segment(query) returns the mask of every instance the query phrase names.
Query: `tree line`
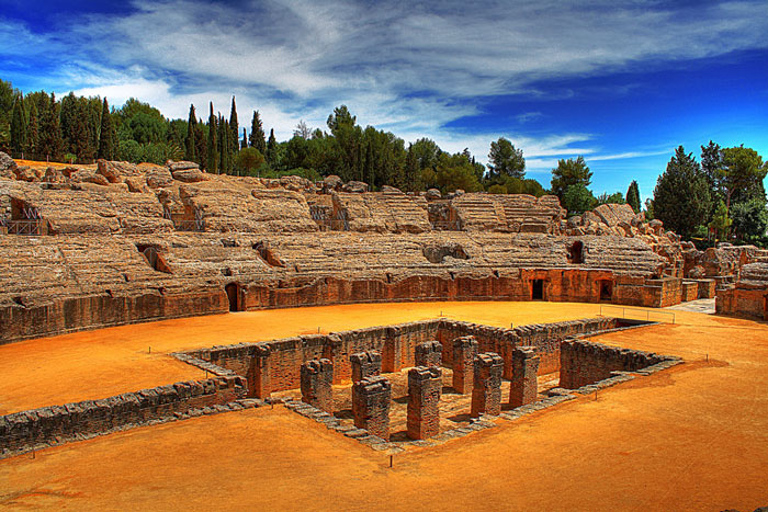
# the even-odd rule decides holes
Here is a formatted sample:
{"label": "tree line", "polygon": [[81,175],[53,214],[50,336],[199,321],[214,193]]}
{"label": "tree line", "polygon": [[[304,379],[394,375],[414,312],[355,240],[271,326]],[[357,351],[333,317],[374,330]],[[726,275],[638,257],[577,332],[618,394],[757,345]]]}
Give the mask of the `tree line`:
{"label": "tree line", "polygon": [[252,112],[248,128],[240,125],[234,96],[226,117],[210,102],[204,119],[191,104],[187,119],[166,119],[158,109],[133,97],[119,108],[110,107],[105,97],[80,97],[71,93],[60,99],[43,91],[24,94],[0,79],[0,149],[17,158],[89,164],[98,158],[162,164],[169,160],[191,160],[213,173],[275,177],[292,174],[315,180],[334,174],[345,180],[367,182],[373,191],[387,184],[409,192],[436,188],[445,193],[458,190],[504,194],[556,195],[571,215],[583,213],[603,203],[629,203],[637,213],[645,206],[647,218],[655,216],[684,237],[734,237],[754,241],[763,238],[768,222],[763,181],[767,166],[753,149],[741,147],[723,148],[712,142],[702,149],[700,164],[680,147],[659,179],[652,199],[642,206],[637,181],[631,181],[625,195],[619,192],[596,195],[589,189],[593,174],[582,156],[560,160],[552,172],[548,190],[538,180],[527,178],[524,153],[504,137],[490,143],[487,166],[478,162],[468,149],[455,153],[443,151],[434,140],[425,137],[409,144],[392,133],[370,126],[362,127],[344,104],[334,109],[323,128],[311,128],[301,120],[288,141],[277,141],[272,128],[268,137],[258,109]]}

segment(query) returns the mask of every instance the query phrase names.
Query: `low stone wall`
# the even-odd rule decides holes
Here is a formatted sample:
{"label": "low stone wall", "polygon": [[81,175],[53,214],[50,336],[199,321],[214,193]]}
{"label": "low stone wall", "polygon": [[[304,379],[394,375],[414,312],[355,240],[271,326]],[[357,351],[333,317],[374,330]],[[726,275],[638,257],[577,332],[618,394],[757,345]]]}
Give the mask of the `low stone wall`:
{"label": "low stone wall", "polygon": [[149,423],[179,418],[193,411],[219,407],[245,397],[246,392],[245,383],[240,376],[213,377],[200,381],[188,381],[119,395],[108,398],[48,407],[0,416],[0,458],[21,452],[117,430],[121,430]]}
{"label": "low stone wall", "polygon": [[683,281],[681,287],[681,302],[687,302],[699,299],[699,283],[690,281]]}
{"label": "low stone wall", "polygon": [[716,313],[758,320],[764,320],[768,318],[766,307],[768,303],[768,286],[761,286],[747,285],[742,282],[734,286],[724,287],[717,290],[716,303]]}
{"label": "low stone wall", "polygon": [[670,360],[671,358],[653,353],[610,346],[582,340],[566,340],[561,343],[560,354],[560,378],[559,387],[567,389],[577,389],[597,382],[612,377],[614,372],[634,372]]}

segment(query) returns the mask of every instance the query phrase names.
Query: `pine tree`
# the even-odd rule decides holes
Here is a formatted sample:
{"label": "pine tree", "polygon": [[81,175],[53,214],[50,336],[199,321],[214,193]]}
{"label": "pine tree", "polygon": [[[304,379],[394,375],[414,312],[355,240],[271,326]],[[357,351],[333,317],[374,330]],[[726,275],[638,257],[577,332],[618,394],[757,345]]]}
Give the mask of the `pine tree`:
{"label": "pine tree", "polygon": [[98,150],[98,159],[113,160],[116,158],[116,149],[115,144],[116,134],[112,117],[106,96],[103,101],[102,106]]}
{"label": "pine tree", "polygon": [[196,154],[196,140],[195,140],[197,120],[194,105],[191,104],[188,121],[188,134],[185,142],[186,146],[185,159],[189,161],[197,161]]}
{"label": "pine tree", "polygon": [[635,213],[639,213],[641,207],[640,202],[639,187],[637,181],[633,180],[630,184],[626,194],[626,201],[632,208]]}
{"label": "pine tree", "polygon": [[405,188],[409,191],[414,191],[419,189],[418,182],[419,172],[420,174],[419,163],[417,157],[413,148],[413,144],[410,144],[406,155],[405,168]]}
{"label": "pine tree", "polygon": [[275,163],[276,158],[277,142],[274,133],[274,129],[271,129],[269,139],[267,143],[266,150],[266,159],[269,164],[272,165]]}
{"label": "pine tree", "polygon": [[210,109],[208,127],[208,144],[207,167],[208,172],[215,173],[219,173],[218,162],[217,126],[213,108],[213,104],[211,101],[210,105]]}
{"label": "pine tree", "polygon": [[228,160],[232,166],[234,164],[235,156],[239,149],[239,127],[235,99],[234,95],[231,103],[231,107],[229,123],[229,135],[228,133],[229,150],[230,154]]}
{"label": "pine tree", "polygon": [[37,108],[34,101],[29,101],[29,110],[27,130],[27,144],[26,148],[27,158],[32,159],[36,159],[37,155],[39,135],[39,118]]}
{"label": "pine tree", "polygon": [[262,124],[258,110],[253,112],[253,117],[251,125],[251,131],[249,139],[250,146],[256,148],[262,155],[266,154],[266,142]]}
{"label": "pine tree", "polygon": [[16,158],[23,157],[27,142],[27,133],[26,118],[24,110],[23,96],[19,95],[14,103],[12,113],[10,129],[12,152]]}

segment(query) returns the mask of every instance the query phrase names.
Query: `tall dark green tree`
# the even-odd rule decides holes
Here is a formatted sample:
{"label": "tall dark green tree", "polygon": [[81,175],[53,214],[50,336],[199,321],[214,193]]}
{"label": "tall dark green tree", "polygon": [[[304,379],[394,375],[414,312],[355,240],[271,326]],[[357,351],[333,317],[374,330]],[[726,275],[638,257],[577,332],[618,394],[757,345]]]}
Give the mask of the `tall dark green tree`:
{"label": "tall dark green tree", "polygon": [[726,206],[730,209],[731,203],[744,202],[755,199],[765,203],[766,197],[763,180],[768,172],[768,163],[764,163],[761,156],[753,149],[742,146],[722,149],[723,161],[723,167],[720,173],[722,177],[721,183],[726,199]]}
{"label": "tall dark green tree", "polygon": [[231,173],[229,157],[230,155],[229,147],[229,130],[228,123],[224,117],[220,115],[218,123],[219,164],[220,172],[227,174]]}
{"label": "tall dark green tree", "polygon": [[271,129],[269,138],[267,144],[266,149],[266,153],[265,158],[268,164],[272,165],[276,160],[277,146],[277,142],[274,133],[274,129]]}
{"label": "tall dark green tree", "polygon": [[249,138],[250,147],[256,148],[262,155],[266,155],[266,138],[260,117],[259,110],[254,110],[251,125],[251,132]]}
{"label": "tall dark green tree", "polygon": [[11,143],[12,152],[14,157],[19,158],[23,157],[27,142],[27,124],[23,100],[23,96],[20,94],[14,103],[12,114],[10,129]]}
{"label": "tall dark green tree", "polygon": [[117,136],[114,124],[106,96],[103,101],[99,137],[98,158],[109,160],[113,160],[117,158]]}
{"label": "tall dark green tree", "polygon": [[235,156],[239,149],[239,128],[235,97],[233,96],[231,104],[231,108],[229,122],[229,128],[230,132],[228,137],[229,143],[229,160],[234,166]]}
{"label": "tall dark green tree", "polygon": [[510,141],[503,137],[491,143],[489,155],[488,155],[491,178],[510,177],[523,179],[525,175],[525,160],[521,149],[516,149]]}
{"label": "tall dark green tree", "polygon": [[28,115],[27,136],[27,142],[26,153],[29,159],[36,159],[38,153],[39,129],[40,125],[37,107],[35,101],[27,101],[29,111]]}
{"label": "tall dark green tree", "polygon": [[188,131],[187,138],[185,142],[186,148],[185,155],[185,159],[189,161],[197,161],[196,148],[196,139],[195,141],[197,120],[194,105],[191,104],[188,121]]}
{"label": "tall dark green tree", "polygon": [[639,187],[637,181],[633,180],[630,184],[626,194],[626,201],[632,208],[635,213],[639,213],[641,208],[640,196],[639,191]]}
{"label": "tall dark green tree", "polygon": [[217,137],[217,124],[212,102],[210,102],[210,108],[208,126],[208,140],[207,171],[209,172],[218,174],[219,170],[218,164],[219,160],[219,151]]}
{"label": "tall dark green tree", "polygon": [[711,197],[708,180],[691,152],[687,154],[683,147],[679,146],[663,174],[659,176],[654,193],[654,217],[664,222],[666,228],[672,230],[685,239],[689,238],[697,226],[706,224],[711,208]]}
{"label": "tall dark green tree", "polygon": [[60,161],[63,156],[64,144],[61,133],[58,104],[53,93],[48,97],[48,104],[41,116],[40,138],[39,145],[40,147],[39,152],[41,156],[45,156],[47,160]]}
{"label": "tall dark green tree", "polygon": [[243,135],[242,139],[240,143],[240,150],[244,149],[248,147],[248,141],[247,136],[246,129],[244,126],[243,131]]}
{"label": "tall dark green tree", "polygon": [[408,191],[416,191],[420,189],[420,172],[418,160],[413,149],[413,144],[409,144],[406,156],[405,165],[405,185],[404,189]]}
{"label": "tall dark green tree", "polygon": [[569,187],[576,185],[583,185],[587,188],[591,183],[592,173],[581,155],[575,159],[559,159],[557,167],[552,170],[551,188],[552,194],[557,195],[562,202],[565,193]]}

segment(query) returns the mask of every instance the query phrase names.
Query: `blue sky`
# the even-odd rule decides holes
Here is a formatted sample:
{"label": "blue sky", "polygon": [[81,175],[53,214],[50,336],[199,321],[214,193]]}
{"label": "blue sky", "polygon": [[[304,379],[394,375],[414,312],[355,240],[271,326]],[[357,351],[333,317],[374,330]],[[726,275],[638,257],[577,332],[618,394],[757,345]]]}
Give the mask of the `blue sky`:
{"label": "blue sky", "polygon": [[409,141],[430,136],[446,151],[468,149],[485,163],[490,142],[504,136],[525,152],[529,175],[547,186],[557,159],[583,155],[593,171],[594,192],[625,191],[631,179],[638,179],[643,197],[648,197],[677,144],[698,155],[700,146],[712,139],[723,146],[746,144],[768,159],[768,4],[765,0],[703,1],[586,0],[575,2],[540,0],[461,2],[250,0],[203,2],[192,0],[74,1],[0,0],[0,76],[25,92],[38,90],[106,96],[114,106],[133,96],[159,107],[167,117],[186,117],[190,102],[203,114],[210,100],[226,114],[232,94],[236,94],[241,125],[249,120],[252,109],[259,109],[267,128],[274,127],[279,140],[288,138],[300,119],[312,127],[323,127],[334,106],[345,103],[362,124],[390,130]]}

